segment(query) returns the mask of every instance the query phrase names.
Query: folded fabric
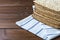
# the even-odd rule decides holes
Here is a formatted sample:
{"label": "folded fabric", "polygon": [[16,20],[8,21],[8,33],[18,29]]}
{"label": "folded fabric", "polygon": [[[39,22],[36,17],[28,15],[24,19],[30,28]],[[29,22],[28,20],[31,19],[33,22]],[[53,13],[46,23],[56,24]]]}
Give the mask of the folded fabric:
{"label": "folded fabric", "polygon": [[33,15],[31,15],[26,18],[22,20],[16,22],[17,25],[24,29],[29,31],[30,32],[31,32],[36,35],[44,39],[45,40],[50,40],[60,35],[60,30],[59,29],[55,29],[52,27],[46,25],[38,21],[31,16]]}

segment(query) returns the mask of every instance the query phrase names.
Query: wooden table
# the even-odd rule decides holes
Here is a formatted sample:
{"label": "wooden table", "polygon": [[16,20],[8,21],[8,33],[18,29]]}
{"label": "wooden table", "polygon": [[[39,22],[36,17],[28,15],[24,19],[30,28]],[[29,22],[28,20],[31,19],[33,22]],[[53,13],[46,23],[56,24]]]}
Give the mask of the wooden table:
{"label": "wooden table", "polygon": [[[32,10],[33,0],[0,0],[0,40],[43,40],[39,37],[38,37],[35,35],[25,30],[20,28],[20,27],[15,24],[15,22],[24,18],[28,16],[33,13]],[[60,36],[59,38],[54,39],[56,40],[60,40]]]}

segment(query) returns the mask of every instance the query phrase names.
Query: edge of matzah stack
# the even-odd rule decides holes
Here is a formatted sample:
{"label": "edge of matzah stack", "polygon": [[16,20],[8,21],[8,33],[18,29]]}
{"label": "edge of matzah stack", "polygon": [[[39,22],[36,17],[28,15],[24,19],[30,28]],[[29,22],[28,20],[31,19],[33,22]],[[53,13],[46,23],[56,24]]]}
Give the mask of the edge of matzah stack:
{"label": "edge of matzah stack", "polygon": [[33,14],[33,17],[38,20],[46,24],[55,28],[60,28],[60,13],[59,15],[60,12],[59,11],[53,10],[41,5],[35,1],[34,3],[35,5],[35,10]]}
{"label": "edge of matzah stack", "polygon": [[[58,27],[59,29],[60,27],[58,24],[59,23],[54,22],[50,20],[48,20],[50,19],[41,15],[39,17],[38,13],[37,16],[35,12],[34,14],[31,15],[37,20],[46,24],[55,28],[57,28],[58,25]],[[55,24],[54,25],[54,23],[55,23]]]}

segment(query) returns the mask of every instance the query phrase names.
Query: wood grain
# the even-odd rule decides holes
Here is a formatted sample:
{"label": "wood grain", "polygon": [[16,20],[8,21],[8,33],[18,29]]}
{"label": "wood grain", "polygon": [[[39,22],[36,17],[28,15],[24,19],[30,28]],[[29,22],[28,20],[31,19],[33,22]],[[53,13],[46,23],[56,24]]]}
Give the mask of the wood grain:
{"label": "wood grain", "polygon": [[12,29],[13,30],[8,29],[7,31],[6,29],[6,37],[8,37],[3,40],[7,39],[6,40],[8,39],[9,40],[41,40],[41,38],[39,38],[31,33],[25,30],[19,29],[14,29],[16,30]]}

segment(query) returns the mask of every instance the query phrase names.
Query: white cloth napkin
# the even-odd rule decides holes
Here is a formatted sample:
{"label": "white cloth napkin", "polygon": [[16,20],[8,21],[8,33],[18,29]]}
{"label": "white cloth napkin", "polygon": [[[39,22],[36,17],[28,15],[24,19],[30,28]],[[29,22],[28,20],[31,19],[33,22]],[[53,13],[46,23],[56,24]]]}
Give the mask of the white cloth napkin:
{"label": "white cloth napkin", "polygon": [[60,35],[60,30],[52,28],[52,27],[46,25],[41,22],[38,21],[31,16],[33,15],[31,15],[26,18],[22,20],[16,22],[17,25],[24,29],[29,31],[30,32],[31,32],[36,35],[44,39],[45,40],[50,40],[54,38],[55,38],[55,37]]}

